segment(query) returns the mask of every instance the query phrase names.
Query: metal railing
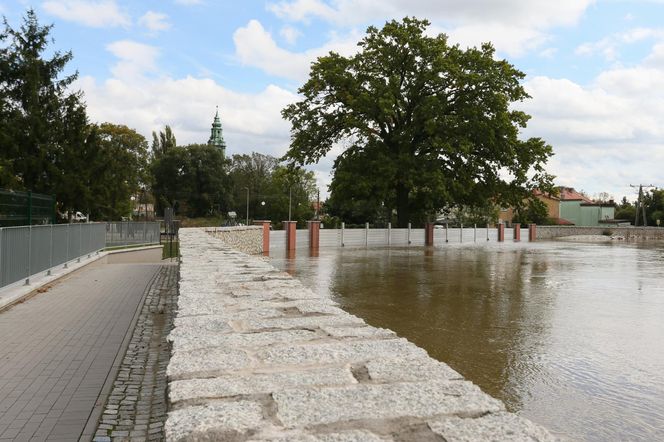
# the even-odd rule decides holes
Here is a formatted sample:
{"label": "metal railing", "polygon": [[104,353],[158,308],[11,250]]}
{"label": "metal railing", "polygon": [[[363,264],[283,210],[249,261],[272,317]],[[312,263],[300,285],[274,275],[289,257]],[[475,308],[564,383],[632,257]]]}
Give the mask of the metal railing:
{"label": "metal railing", "polygon": [[99,251],[105,247],[105,223],[86,223],[78,224],[27,226],[0,228],[0,288],[24,280],[27,285],[31,276],[44,272],[50,273],[51,269],[61,265],[66,265],[71,261]]}
{"label": "metal railing", "polygon": [[161,224],[158,222],[110,222],[106,224],[106,246],[110,247],[141,244],[151,244],[160,242],[160,232]]}

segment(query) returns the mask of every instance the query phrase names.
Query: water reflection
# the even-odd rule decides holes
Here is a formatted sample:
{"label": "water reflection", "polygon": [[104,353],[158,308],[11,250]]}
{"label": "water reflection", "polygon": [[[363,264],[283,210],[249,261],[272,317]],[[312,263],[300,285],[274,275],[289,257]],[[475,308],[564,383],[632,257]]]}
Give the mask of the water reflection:
{"label": "water reflection", "polygon": [[314,289],[327,292],[348,311],[362,317],[373,325],[389,328],[426,349],[435,358],[447,363],[494,396],[503,400],[508,408],[545,425],[556,433],[587,440],[664,438],[664,272],[664,249],[660,246],[598,244],[530,243],[516,243],[448,246],[434,249],[417,248],[321,250],[317,257],[302,252],[295,258],[273,257],[273,262],[298,277]]}

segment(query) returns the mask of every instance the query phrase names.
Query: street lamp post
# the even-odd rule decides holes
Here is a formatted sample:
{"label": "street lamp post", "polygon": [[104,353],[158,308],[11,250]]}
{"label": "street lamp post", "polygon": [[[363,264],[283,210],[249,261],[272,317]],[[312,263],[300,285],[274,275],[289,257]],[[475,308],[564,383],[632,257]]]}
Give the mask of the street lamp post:
{"label": "street lamp post", "polygon": [[292,198],[292,194],[291,189],[292,191],[292,186],[289,186],[289,208],[288,221],[291,221],[291,208]]}
{"label": "street lamp post", "polygon": [[249,218],[249,188],[247,187],[243,188],[246,189],[246,224],[244,225],[248,226]]}

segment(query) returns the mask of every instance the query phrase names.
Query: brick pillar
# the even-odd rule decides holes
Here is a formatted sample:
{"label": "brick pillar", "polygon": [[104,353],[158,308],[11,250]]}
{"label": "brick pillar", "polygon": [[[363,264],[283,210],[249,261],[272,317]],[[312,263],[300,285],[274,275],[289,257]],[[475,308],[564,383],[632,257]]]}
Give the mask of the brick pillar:
{"label": "brick pillar", "polygon": [[425,246],[433,246],[434,244],[434,224],[432,223],[426,223],[425,226]]}
{"label": "brick pillar", "polygon": [[529,227],[529,241],[532,241],[530,242],[536,241],[537,233],[537,228],[536,224],[530,224]]}
{"label": "brick pillar", "polygon": [[262,251],[264,255],[269,255],[270,233],[270,228],[271,222],[268,220],[258,220],[253,222],[254,225],[263,226],[262,233]]}
{"label": "brick pillar", "polygon": [[283,221],[284,229],[286,232],[286,251],[294,251],[296,247],[296,221]]}
{"label": "brick pillar", "polygon": [[320,243],[320,221],[308,221],[309,239],[309,248],[313,250],[318,250]]}
{"label": "brick pillar", "polygon": [[503,223],[499,223],[497,228],[498,232],[498,240],[499,242],[503,242],[505,238],[505,226]]}
{"label": "brick pillar", "polygon": [[513,224],[514,233],[513,236],[514,241],[516,242],[520,241],[520,230],[521,226],[520,223],[517,223]]}

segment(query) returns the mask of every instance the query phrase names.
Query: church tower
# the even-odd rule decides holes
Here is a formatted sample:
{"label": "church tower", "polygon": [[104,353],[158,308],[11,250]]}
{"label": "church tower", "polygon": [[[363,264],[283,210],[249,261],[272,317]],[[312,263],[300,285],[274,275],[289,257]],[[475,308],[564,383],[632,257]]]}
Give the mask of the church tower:
{"label": "church tower", "polygon": [[220,120],[217,106],[216,114],[215,115],[211,130],[211,135],[208,141],[208,145],[212,145],[217,147],[221,149],[222,155],[225,159],[225,154],[226,144],[223,138],[222,130],[222,126]]}

